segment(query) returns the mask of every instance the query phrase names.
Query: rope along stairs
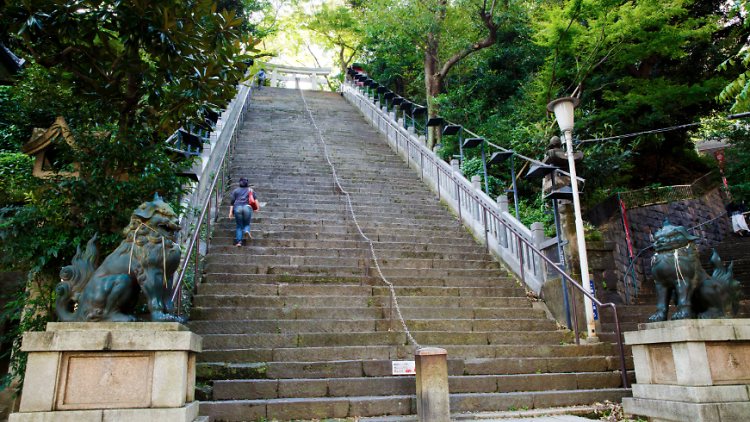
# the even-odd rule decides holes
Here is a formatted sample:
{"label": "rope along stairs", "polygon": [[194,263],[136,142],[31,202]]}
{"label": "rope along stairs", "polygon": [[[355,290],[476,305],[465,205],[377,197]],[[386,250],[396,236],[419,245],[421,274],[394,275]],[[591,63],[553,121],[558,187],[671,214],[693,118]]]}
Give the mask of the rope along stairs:
{"label": "rope along stairs", "polygon": [[[252,216],[253,244],[240,248],[233,247],[234,222],[224,217],[218,221],[206,261],[204,283],[198,287],[189,327],[204,338],[204,353],[198,356],[197,375],[203,391],[201,413],[222,421],[282,420],[414,414],[414,376],[391,376],[393,360],[412,360],[417,343],[448,349],[452,412],[535,408],[619,400],[630,392],[621,388],[619,362],[610,343],[574,346],[570,333],[556,330],[556,323],[526,300],[524,288],[495,262],[363,119],[338,94],[268,88],[258,92],[250,106],[244,130],[230,165],[230,193],[240,176],[246,175],[266,206]],[[395,299],[393,316],[401,320],[391,324],[391,292]],[[226,217],[229,203],[223,203],[220,212]]]}

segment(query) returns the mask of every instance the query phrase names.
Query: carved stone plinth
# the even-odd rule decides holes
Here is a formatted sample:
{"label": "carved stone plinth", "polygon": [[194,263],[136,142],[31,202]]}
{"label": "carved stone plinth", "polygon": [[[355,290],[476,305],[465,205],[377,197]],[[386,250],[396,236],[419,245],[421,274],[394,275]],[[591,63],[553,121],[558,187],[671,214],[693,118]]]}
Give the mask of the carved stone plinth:
{"label": "carved stone plinth", "polygon": [[184,422],[203,421],[198,416],[198,402],[194,399],[195,381],[195,357],[201,350],[203,340],[179,323],[49,323],[46,332],[26,332],[23,337],[22,350],[29,353],[19,412],[10,415],[9,422],[111,422],[136,422],[165,421]]}
{"label": "carved stone plinth", "polygon": [[750,414],[750,397],[747,386],[750,382],[750,319],[713,319],[709,320],[686,320],[641,324],[638,331],[625,333],[625,343],[632,346],[637,383],[633,385],[633,398],[623,398],[623,409],[626,414],[649,417],[652,422],[671,421],[710,422],[747,421]]}

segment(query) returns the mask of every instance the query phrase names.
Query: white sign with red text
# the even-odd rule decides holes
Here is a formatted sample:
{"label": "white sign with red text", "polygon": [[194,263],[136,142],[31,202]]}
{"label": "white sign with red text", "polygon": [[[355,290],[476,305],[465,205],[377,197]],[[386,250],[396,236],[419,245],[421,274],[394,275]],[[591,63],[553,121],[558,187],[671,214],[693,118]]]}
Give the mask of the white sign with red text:
{"label": "white sign with red text", "polygon": [[415,375],[415,361],[392,361],[392,375]]}

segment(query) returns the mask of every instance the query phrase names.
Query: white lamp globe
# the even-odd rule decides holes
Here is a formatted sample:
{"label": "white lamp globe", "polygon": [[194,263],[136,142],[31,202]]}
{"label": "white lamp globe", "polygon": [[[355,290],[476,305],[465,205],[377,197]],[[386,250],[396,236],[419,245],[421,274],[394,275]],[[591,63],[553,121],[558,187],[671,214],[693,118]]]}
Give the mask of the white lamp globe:
{"label": "white lamp globe", "polygon": [[580,105],[580,99],[573,97],[564,97],[551,101],[546,108],[548,112],[553,112],[555,116],[561,131],[564,133],[573,130],[574,126],[574,110]]}

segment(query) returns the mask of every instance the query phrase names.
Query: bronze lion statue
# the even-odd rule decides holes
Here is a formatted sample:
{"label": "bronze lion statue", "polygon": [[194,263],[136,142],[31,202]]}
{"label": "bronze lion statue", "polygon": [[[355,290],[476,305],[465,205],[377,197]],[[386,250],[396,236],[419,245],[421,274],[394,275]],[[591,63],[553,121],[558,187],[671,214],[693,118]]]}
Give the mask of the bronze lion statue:
{"label": "bronze lion statue", "polygon": [[173,275],[180,263],[180,249],[175,235],[180,229],[177,216],[171,207],[156,194],[153,201],[141,204],[133,213],[130,222],[124,230],[125,238],[114,252],[107,256],[99,267],[94,267],[98,257],[96,243],[97,235],[88,241],[86,251],[82,254],[79,246],[71,265],[64,267],[60,273],[61,281],[56,287],[56,313],[62,322],[93,322],[97,321],[128,322],[137,320],[131,314],[137,303],[140,290],[145,294],[152,321],[174,321],[174,307],[171,299]]}
{"label": "bronze lion statue", "polygon": [[714,249],[711,261],[714,273],[710,277],[700,265],[698,249],[693,242],[699,238],[689,234],[684,227],[671,225],[666,219],[664,225],[656,234],[654,246],[656,252],[651,262],[651,270],[656,284],[657,312],[649,318],[649,322],[658,322],[667,320],[670,300],[674,300],[678,311],[672,316],[671,320],[699,318],[704,319],[735,317],[739,309],[739,303],[742,296],[740,283],[733,278],[733,262],[726,268]]}

